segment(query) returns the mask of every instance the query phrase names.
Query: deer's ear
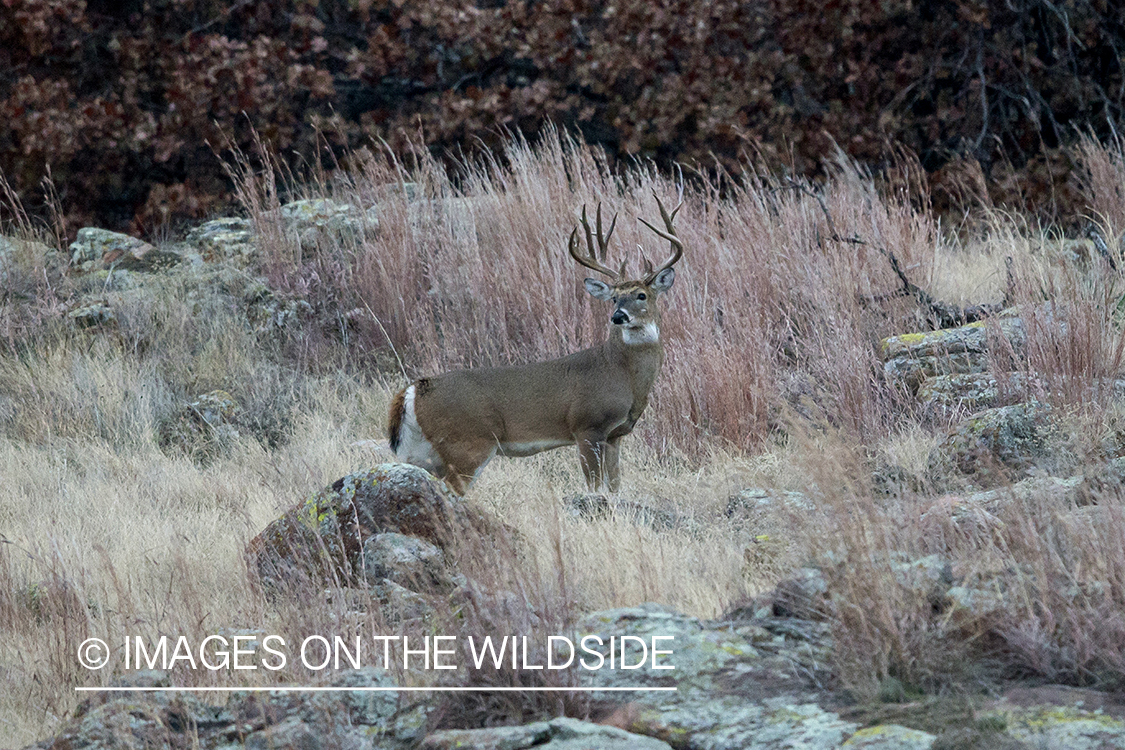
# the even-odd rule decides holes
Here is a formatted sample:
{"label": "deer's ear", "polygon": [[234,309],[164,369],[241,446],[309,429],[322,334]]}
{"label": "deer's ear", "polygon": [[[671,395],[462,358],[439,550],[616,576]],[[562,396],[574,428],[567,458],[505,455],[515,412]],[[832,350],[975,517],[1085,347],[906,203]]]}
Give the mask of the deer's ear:
{"label": "deer's ear", "polygon": [[604,282],[590,278],[586,278],[584,282],[585,287],[589,294],[598,299],[604,301],[610,301],[613,296],[613,288]]}
{"label": "deer's ear", "polygon": [[675,273],[673,268],[666,268],[658,274],[651,284],[651,287],[658,292],[663,293],[668,291],[673,285]]}

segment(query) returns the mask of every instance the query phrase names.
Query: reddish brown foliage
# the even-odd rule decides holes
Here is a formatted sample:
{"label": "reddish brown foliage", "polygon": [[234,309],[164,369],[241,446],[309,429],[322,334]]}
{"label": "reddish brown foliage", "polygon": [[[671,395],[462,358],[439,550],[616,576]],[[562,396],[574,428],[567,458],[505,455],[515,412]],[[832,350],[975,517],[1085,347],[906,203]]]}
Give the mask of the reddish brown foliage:
{"label": "reddish brown foliage", "polygon": [[253,126],[279,151],[313,155],[319,126],[337,151],[380,137],[399,147],[420,128],[426,141],[441,149],[496,142],[501,128],[536,131],[548,120],[577,129],[613,153],[737,166],[739,151],[751,148],[809,174],[840,148],[864,162],[879,164],[893,140],[916,151],[931,171],[958,155],[1003,168],[994,198],[1048,211],[1069,211],[1066,183],[1071,164],[1058,151],[1082,127],[1108,136],[1125,107],[1125,22],[1110,0],[883,0],[773,0],[751,3],[732,0],[295,0],[220,2],[214,0],[0,0],[0,170],[30,199],[49,164],[73,220],[150,230],[167,219],[205,215],[228,191],[211,145],[248,145]]}

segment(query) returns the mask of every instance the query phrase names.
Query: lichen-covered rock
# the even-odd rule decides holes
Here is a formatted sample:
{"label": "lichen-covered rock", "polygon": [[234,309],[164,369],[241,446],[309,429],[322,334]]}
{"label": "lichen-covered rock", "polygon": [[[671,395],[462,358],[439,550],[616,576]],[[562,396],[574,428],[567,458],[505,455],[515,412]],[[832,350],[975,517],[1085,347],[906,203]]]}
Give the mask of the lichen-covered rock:
{"label": "lichen-covered rock", "polygon": [[432,733],[423,740],[420,750],[522,750],[533,748],[551,750],[672,750],[668,743],[649,737],[631,733],[615,727],[595,724],[570,718],[558,718],[551,720],[520,726],[464,730],[446,730]]}
{"label": "lichen-covered rock", "polygon": [[[699,620],[653,604],[588,614],[574,626],[573,643],[591,635],[603,640],[600,649],[592,639],[582,644],[607,658],[602,669],[576,670],[577,685],[585,687],[676,688],[672,690],[593,691],[590,696],[608,713],[607,726],[564,717],[542,720],[520,726],[426,731],[440,705],[431,694],[402,692],[392,672],[375,667],[340,672],[325,684],[355,690],[309,693],[267,690],[231,692],[225,706],[207,705],[190,694],[162,693],[139,695],[101,693],[86,701],[57,735],[34,746],[38,749],[188,747],[204,750],[231,750],[235,748],[370,748],[374,750],[520,749],[586,750],[594,748],[680,748],[687,750],[930,750],[934,748],[978,748],[982,750],[1020,750],[1024,748],[1125,749],[1125,708],[1114,694],[1049,685],[1011,690],[975,708],[969,721],[961,708],[934,727],[940,712],[898,713],[900,723],[862,727],[831,710],[838,698],[824,689],[831,648],[829,626],[790,618],[748,617],[739,609],[716,621]],[[623,635],[653,644],[652,636],[665,636],[655,666],[650,653],[637,669],[608,668],[609,638],[615,638],[616,659],[620,660]],[[146,687],[170,685],[167,672],[131,673],[124,684]],[[984,599],[965,612],[952,611],[951,617],[988,617]],[[633,640],[624,647],[626,664],[641,664],[640,647]],[[939,559],[911,562],[909,570],[934,571],[944,568]],[[925,721],[926,732],[912,725]]]}
{"label": "lichen-covered rock", "polygon": [[[162,692],[141,694],[101,693],[81,704],[74,718],[54,737],[34,745],[38,750],[164,748],[197,748],[201,750],[229,750],[233,748],[258,748],[262,750],[299,749],[369,748],[373,750],[404,750],[418,745],[428,710],[423,704],[403,705],[398,692],[393,678],[383,669],[368,668],[339,672],[323,686],[358,688],[354,691],[331,691],[311,693],[263,691],[233,691],[224,706],[209,705],[190,693]],[[168,685],[166,676],[162,679],[129,679],[127,684],[147,687]]]}
{"label": "lichen-covered rock", "polygon": [[204,260],[209,262],[232,260],[246,264],[256,255],[257,245],[251,222],[247,218],[227,217],[206,222],[190,231],[185,239],[187,243],[197,249]]}
{"label": "lichen-covered rock", "polygon": [[1065,748],[1069,750],[1125,750],[1125,721],[1101,712],[1069,707],[1043,706],[1014,709],[1000,713],[1007,727],[1006,734],[1034,748]]}
{"label": "lichen-covered rock", "polygon": [[1003,400],[1014,401],[1022,400],[1028,396],[1027,378],[1020,372],[1010,373],[1003,384],[990,374],[981,372],[973,374],[957,374],[937,375],[925,378],[918,387],[917,397],[923,406],[931,410],[947,410],[958,408],[975,411],[996,406]]}
{"label": "lichen-covered rock", "polygon": [[995,613],[1003,612],[1006,607],[1005,598],[1003,592],[996,588],[987,588],[968,586],[954,586],[949,589],[946,594],[949,606],[948,613],[957,622],[977,622]]}
{"label": "lichen-covered rock", "polygon": [[279,209],[279,214],[284,223],[286,232],[297,241],[303,249],[314,249],[324,241],[341,240],[348,242],[356,242],[375,235],[378,229],[377,210],[373,207],[365,211],[353,205],[324,198],[316,198],[290,202]]}
{"label": "lichen-covered rock", "polygon": [[804,567],[796,570],[787,578],[779,582],[770,593],[760,598],[759,604],[765,606],[767,602],[772,614],[779,617],[790,617],[809,620],[822,621],[831,615],[833,607],[829,594],[829,584],[823,572],[815,567]]}
{"label": "lichen-covered rock", "polygon": [[[1027,342],[1022,321],[1010,312],[997,317],[994,322],[979,321],[961,327],[928,332],[904,334],[883,339],[880,346],[884,361],[884,373],[887,381],[903,383],[912,390],[916,390],[924,379],[934,376],[956,374],[974,374],[987,372],[990,366],[990,346],[996,358],[1006,358],[1010,351],[1021,352]],[[1007,340],[998,348],[993,345]]]}
{"label": "lichen-covered rock", "polygon": [[738,523],[753,527],[766,516],[776,512],[797,514],[802,517],[816,510],[815,504],[804,494],[800,492],[754,488],[746,488],[729,497],[725,512],[726,517]]}
{"label": "lichen-covered rock", "polygon": [[[577,624],[577,636],[597,635],[607,646],[597,650],[607,653],[610,636],[673,636],[659,643],[660,649],[671,649],[672,655],[659,657],[658,665],[674,664],[675,670],[654,669],[651,658],[636,670],[602,670],[580,673],[583,685],[676,687],[676,691],[636,693],[628,698],[637,710],[629,730],[656,737],[676,746],[689,748],[773,750],[790,747],[837,748],[859,727],[818,706],[818,691],[807,677],[823,671],[829,651],[828,626],[789,619],[734,620],[712,623],[685,616],[652,604],[591,614]],[[641,652],[631,643],[625,648],[627,663],[636,663]],[[623,700],[619,694],[594,694],[603,699]]]}
{"label": "lichen-covered rock", "polygon": [[116,324],[116,314],[111,306],[106,301],[98,300],[82,304],[67,313],[68,318],[81,328],[91,328],[111,326]]}
{"label": "lichen-covered rock", "polygon": [[238,411],[238,404],[230,393],[224,390],[215,390],[199,396],[162,422],[159,428],[159,445],[167,453],[181,453],[200,463],[205,464],[230,450],[241,435],[235,422]]}
{"label": "lichen-covered rock", "polygon": [[847,750],[929,750],[934,744],[935,736],[921,731],[896,725],[879,725],[862,729],[851,736],[841,747]]}
{"label": "lichen-covered rock", "polygon": [[365,581],[365,567],[362,559],[364,546],[371,537],[388,532],[416,537],[444,551],[461,539],[485,532],[483,518],[468,509],[463,500],[451,496],[443,484],[421,469],[405,464],[383,464],[370,470],[349,474],[288,511],[283,517],[273,522],[250,542],[248,552],[263,581],[269,584],[279,584],[291,578],[324,578],[357,584]]}
{"label": "lichen-covered rock", "polygon": [[1049,407],[1036,401],[984,410],[970,417],[945,438],[937,449],[938,455],[946,458],[957,471],[984,479],[1002,479],[995,469],[1005,468],[1019,472],[1026,471],[1050,454],[1050,438],[1054,430]]}
{"label": "lichen-covered rock", "polygon": [[950,561],[939,555],[931,555],[912,560],[892,562],[891,568],[896,580],[902,588],[908,590],[915,598],[939,604],[953,581],[952,567]]}
{"label": "lichen-covered rock", "polygon": [[70,245],[71,265],[74,269],[85,272],[101,269],[116,268],[132,271],[147,272],[161,270],[182,262],[182,256],[175,251],[157,248],[142,240],[127,235],[98,228],[87,227],[79,230],[75,242]]}

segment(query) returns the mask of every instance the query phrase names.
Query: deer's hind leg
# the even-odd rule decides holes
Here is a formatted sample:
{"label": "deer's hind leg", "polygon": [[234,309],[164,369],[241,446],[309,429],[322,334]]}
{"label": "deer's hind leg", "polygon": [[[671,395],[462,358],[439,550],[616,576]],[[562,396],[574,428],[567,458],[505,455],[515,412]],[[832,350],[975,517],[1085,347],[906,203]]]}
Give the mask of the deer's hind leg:
{"label": "deer's hind leg", "polygon": [[444,443],[437,448],[442,460],[444,472],[441,477],[457,495],[464,495],[468,488],[495,454],[497,449],[496,444],[477,444],[462,442],[452,444]]}

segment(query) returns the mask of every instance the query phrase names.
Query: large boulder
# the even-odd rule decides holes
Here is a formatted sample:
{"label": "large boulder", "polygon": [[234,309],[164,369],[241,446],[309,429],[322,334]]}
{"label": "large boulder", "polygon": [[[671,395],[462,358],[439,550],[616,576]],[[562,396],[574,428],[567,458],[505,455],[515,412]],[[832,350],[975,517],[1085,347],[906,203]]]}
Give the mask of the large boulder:
{"label": "large boulder", "polygon": [[[399,583],[413,581],[423,583],[426,588],[448,588],[451,572],[445,567],[463,539],[473,539],[490,532],[486,520],[448,492],[444,485],[422,469],[404,464],[385,464],[348,475],[287,511],[284,516],[269,525],[249,543],[248,553],[263,582],[272,586],[309,578],[334,581],[348,585],[377,584],[367,576],[377,576]],[[366,561],[368,552],[375,558]]]}

